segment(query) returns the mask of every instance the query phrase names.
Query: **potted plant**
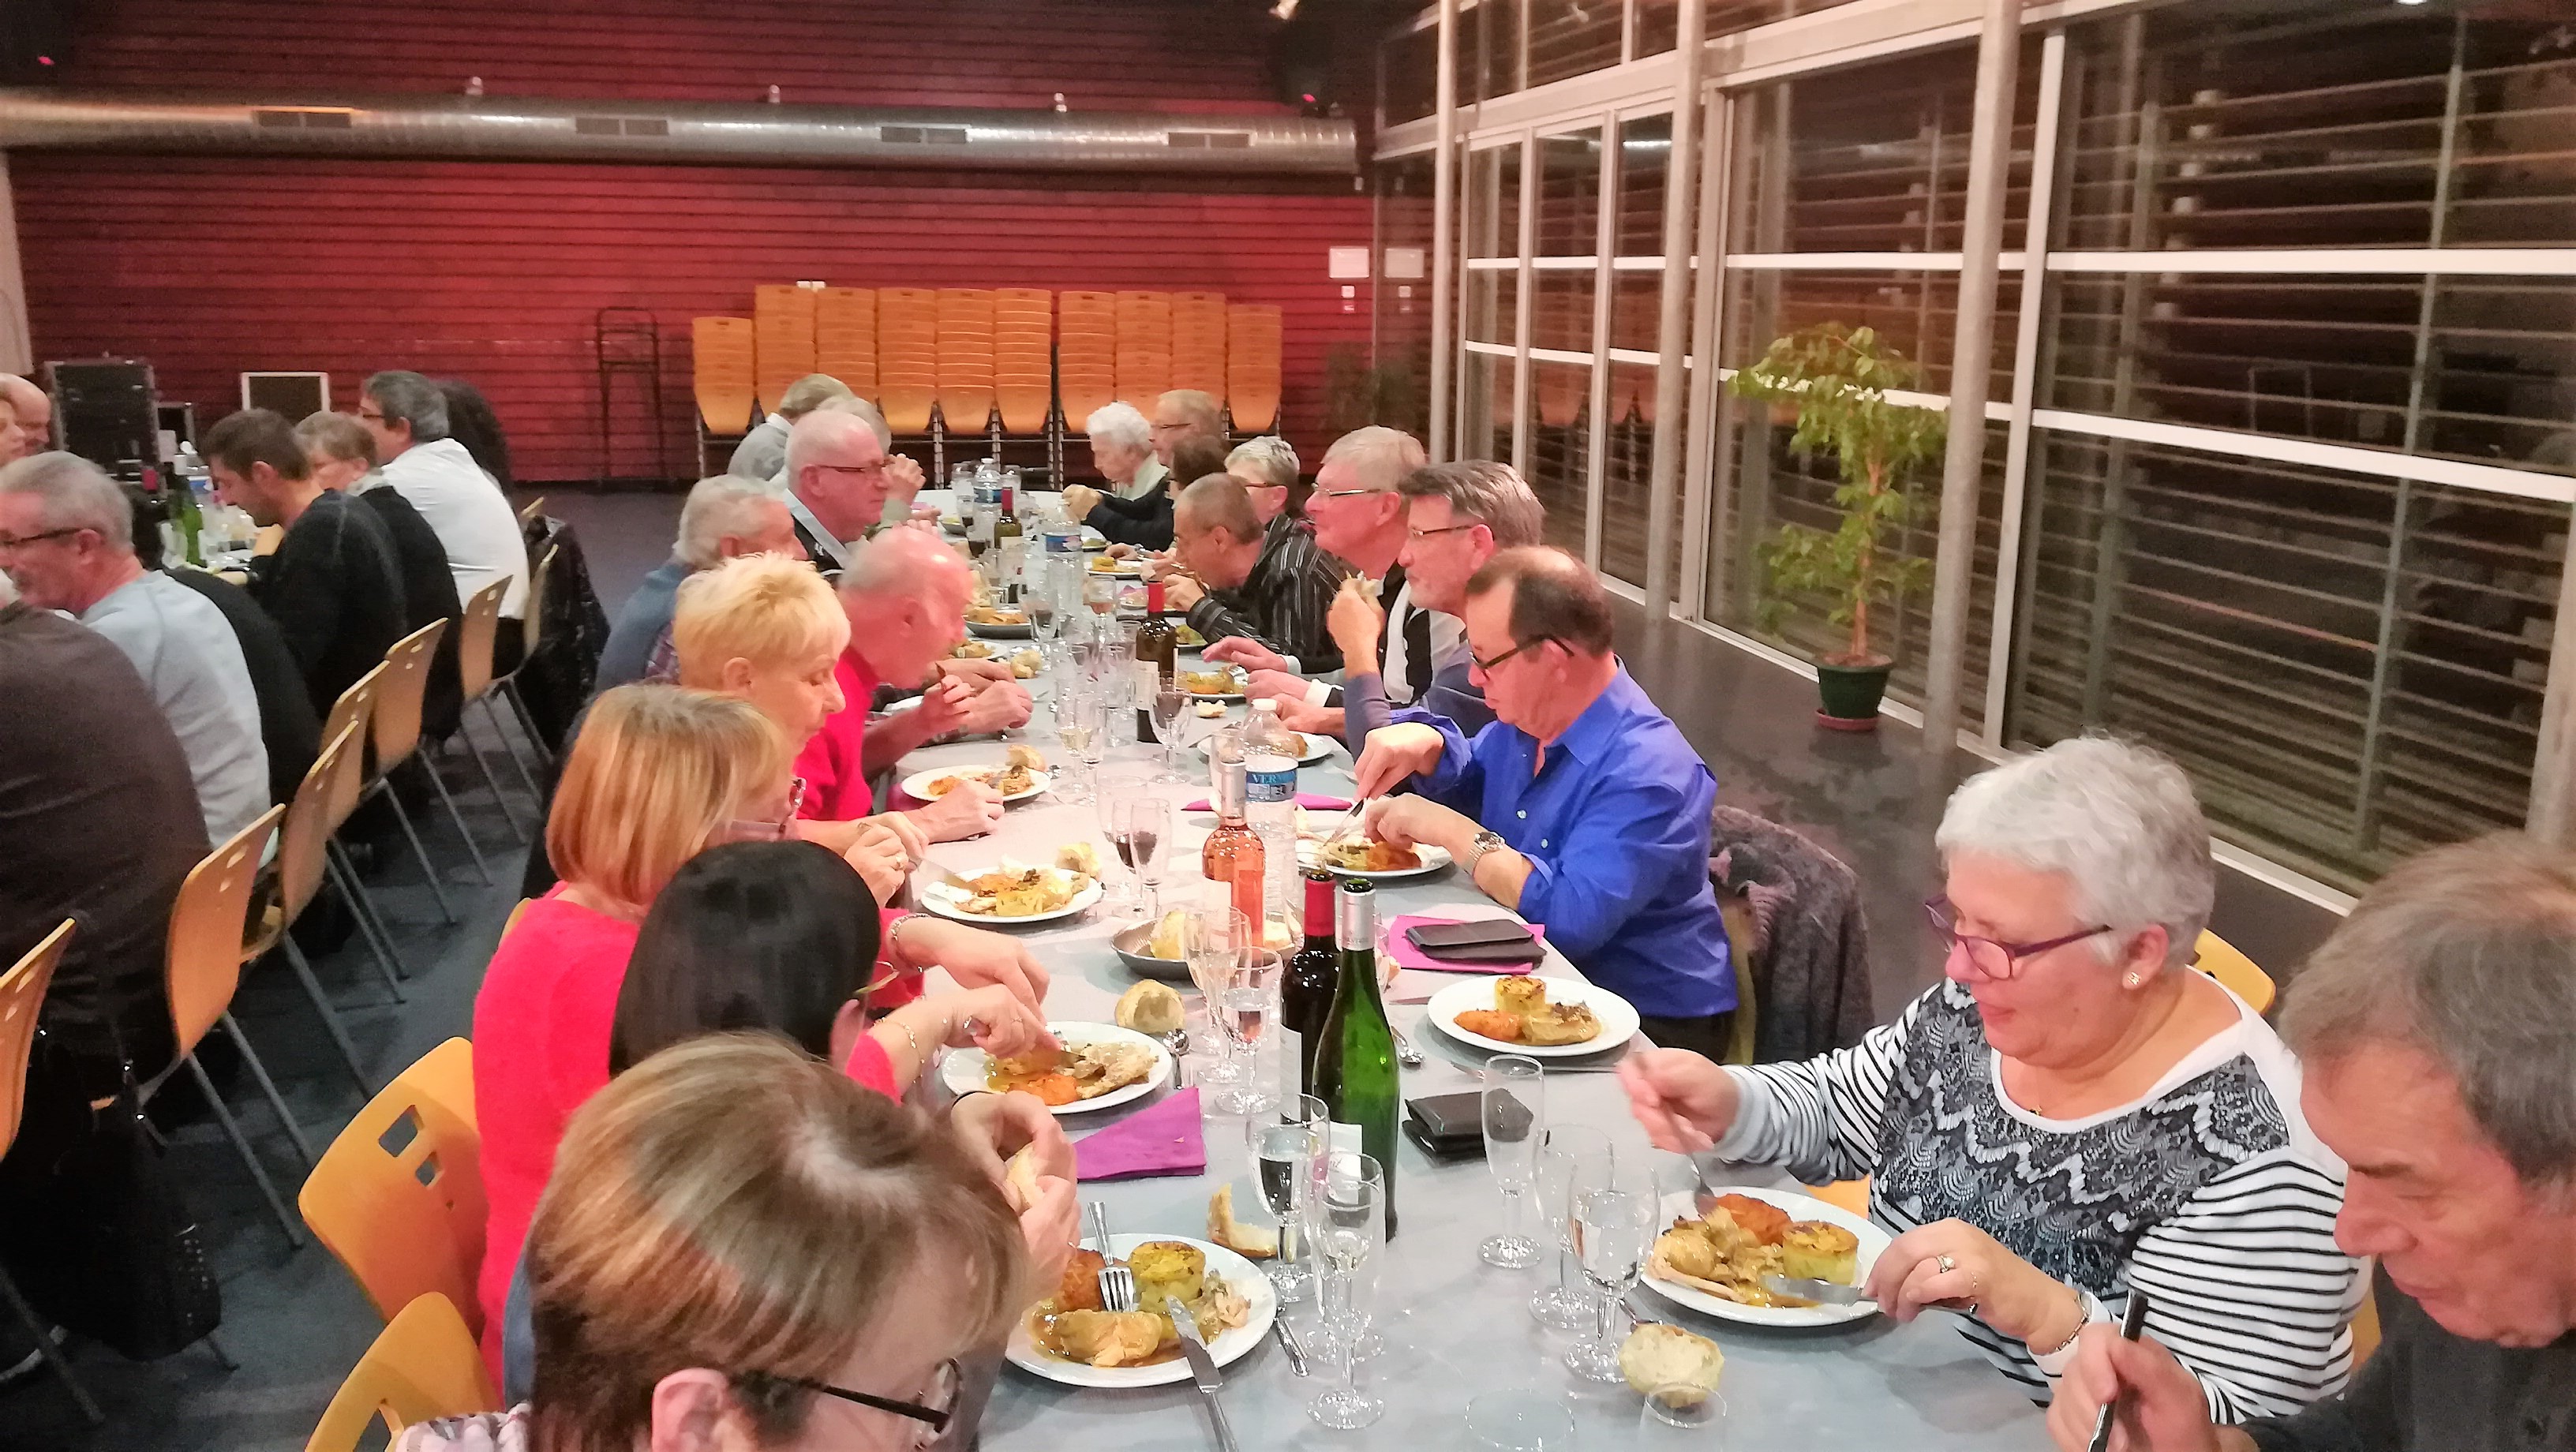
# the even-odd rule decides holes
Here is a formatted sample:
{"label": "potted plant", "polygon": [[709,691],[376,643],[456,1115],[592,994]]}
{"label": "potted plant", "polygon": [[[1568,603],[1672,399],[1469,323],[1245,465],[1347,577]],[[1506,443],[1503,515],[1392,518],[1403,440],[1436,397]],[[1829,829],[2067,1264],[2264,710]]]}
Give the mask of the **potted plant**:
{"label": "potted plant", "polygon": [[1334,344],[1326,350],[1324,385],[1327,429],[1337,434],[1376,423],[1419,433],[1424,425],[1422,391],[1413,368],[1405,361],[1372,363],[1366,350],[1353,344]]}
{"label": "potted plant", "polygon": [[1946,420],[1940,411],[1890,401],[1888,393],[1913,387],[1917,369],[1871,330],[1827,322],[1775,340],[1761,361],[1735,374],[1730,385],[1739,396],[1763,400],[1794,419],[1793,451],[1803,456],[1829,450],[1842,478],[1832,497],[1843,518],[1833,531],[1787,523],[1757,550],[1767,578],[1758,610],[1762,629],[1774,634],[1796,595],[1823,594],[1833,601],[1827,620],[1849,631],[1845,648],[1817,656],[1822,724],[1840,729],[1873,730],[1893,660],[1873,647],[1870,630],[1872,606],[1893,606],[1903,593],[1927,582],[1931,561],[1906,557],[1896,549],[1896,536],[1915,523],[1918,505],[1908,488],[1914,474],[1945,451]]}

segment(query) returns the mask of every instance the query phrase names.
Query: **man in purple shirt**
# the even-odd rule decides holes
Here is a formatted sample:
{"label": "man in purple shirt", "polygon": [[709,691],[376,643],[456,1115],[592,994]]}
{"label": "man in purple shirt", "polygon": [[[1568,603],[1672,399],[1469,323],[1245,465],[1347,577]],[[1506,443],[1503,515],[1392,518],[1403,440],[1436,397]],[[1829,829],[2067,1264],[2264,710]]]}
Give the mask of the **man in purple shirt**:
{"label": "man in purple shirt", "polygon": [[1468,740],[1451,721],[1420,711],[1399,712],[1394,724],[1369,733],[1355,772],[1362,796],[1377,796],[1410,780],[1418,795],[1384,797],[1369,808],[1368,829],[1383,841],[1444,847],[1478,889],[1547,929],[1547,938],[1591,979],[1632,1002],[1654,1042],[1723,1059],[1737,995],[1727,938],[1707,872],[1714,776],[1613,655],[1609,597],[1589,569],[1559,549],[1524,546],[1499,552],[1467,582],[1464,615],[1473,676],[1498,719]]}

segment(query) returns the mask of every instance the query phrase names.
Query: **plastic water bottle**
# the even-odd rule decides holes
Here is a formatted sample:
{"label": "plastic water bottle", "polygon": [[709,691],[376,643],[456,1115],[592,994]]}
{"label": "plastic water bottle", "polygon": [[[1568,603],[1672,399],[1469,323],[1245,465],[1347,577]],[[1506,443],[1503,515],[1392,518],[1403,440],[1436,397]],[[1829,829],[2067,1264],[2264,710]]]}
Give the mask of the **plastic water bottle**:
{"label": "plastic water bottle", "polygon": [[1247,770],[1247,821],[1264,846],[1265,914],[1285,916],[1299,898],[1295,824],[1302,740],[1279,719],[1275,699],[1256,700],[1243,731],[1243,747]]}

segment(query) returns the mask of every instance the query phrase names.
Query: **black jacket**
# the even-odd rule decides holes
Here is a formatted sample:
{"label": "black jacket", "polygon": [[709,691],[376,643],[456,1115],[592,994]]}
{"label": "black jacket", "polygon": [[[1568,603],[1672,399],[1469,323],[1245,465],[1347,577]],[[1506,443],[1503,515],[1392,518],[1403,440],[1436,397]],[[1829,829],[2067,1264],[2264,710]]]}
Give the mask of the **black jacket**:
{"label": "black jacket", "polygon": [[383,660],[388,649],[409,632],[396,550],[379,516],[347,495],[324,490],[286,532],[276,553],[254,562],[251,592],[278,625],[305,683],[316,716],[326,719],[338,697]]}
{"label": "black jacket", "polygon": [[172,579],[206,597],[224,614],[242,649],[259,709],[263,742],[269,764],[271,801],[278,806],[289,802],[319,753],[320,721],[307,694],[304,681],[278,627],[244,588],[202,569],[169,570]]}
{"label": "black jacket", "polygon": [[354,496],[372,508],[387,530],[402,584],[408,635],[439,619],[448,622],[431,663],[424,694],[423,730],[432,740],[443,740],[456,730],[462,703],[459,658],[462,606],[443,543],[411,502],[390,486],[367,490]]}
{"label": "black jacket", "polygon": [[1100,532],[1110,543],[1125,543],[1142,549],[1159,550],[1171,548],[1174,534],[1174,494],[1168,479],[1163,487],[1132,501],[1105,490],[1082,522]]}

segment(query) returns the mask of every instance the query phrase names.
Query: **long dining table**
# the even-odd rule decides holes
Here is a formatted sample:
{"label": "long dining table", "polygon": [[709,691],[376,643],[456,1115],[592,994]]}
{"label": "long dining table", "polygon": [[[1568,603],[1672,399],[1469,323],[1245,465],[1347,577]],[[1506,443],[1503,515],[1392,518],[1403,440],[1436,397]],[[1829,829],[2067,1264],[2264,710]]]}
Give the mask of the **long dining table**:
{"label": "long dining table", "polygon": [[[1493,1390],[1543,1388],[1563,1394],[1585,1449],[1635,1446],[1643,1398],[1625,1387],[1578,1382],[1560,1366],[1569,1335],[1544,1328],[1526,1309],[1533,1292],[1558,1273],[1553,1253],[1532,1270],[1499,1270],[1480,1261],[1478,1243],[1501,1228],[1503,1202],[1481,1158],[1439,1164],[1405,1140],[1394,1175],[1399,1227],[1382,1260],[1377,1353],[1360,1367],[1360,1383],[1385,1400],[1384,1418],[1356,1433],[1327,1430],[1307,1417],[1306,1403],[1331,1383],[1311,1296],[1279,1313],[1306,1336],[1310,1375],[1300,1378],[1273,1337],[1225,1369],[1222,1400],[1243,1448],[1478,1448],[1463,1415],[1469,1398]],[[1723,1348],[1724,1429],[1687,1444],[1747,1452],[1775,1449],[2040,1449],[2049,1445],[2039,1410],[2009,1387],[1941,1312],[1902,1326],[1883,1316],[1831,1328],[1783,1331],[1715,1319],[1674,1305],[1639,1286],[1627,1301],[1640,1317],[1677,1323]],[[982,1418],[982,1445],[993,1452],[1176,1452],[1217,1446],[1210,1418],[1189,1381],[1139,1389],[1077,1389],[1005,1365]],[[1205,1237],[1209,1195],[1230,1180],[1249,1218],[1259,1214],[1242,1120],[1206,1113],[1207,1170],[1202,1175],[1082,1183],[1082,1199],[1104,1201],[1114,1231]],[[1016,930],[1053,978],[1045,1009],[1054,1022],[1110,1022],[1118,996],[1139,980],[1111,947],[1112,933],[1137,919],[1096,907],[1080,918]],[[1095,807],[1050,793],[1010,806],[992,834],[932,846],[928,864],[964,874],[1007,858],[1034,865],[1052,862],[1060,845],[1087,841],[1114,865]],[[1543,1093],[1545,1121],[1600,1129],[1620,1156],[1658,1156],[1629,1115],[1612,1063],[1644,1038],[1594,1056],[1550,1062]],[[1426,1022],[1422,1001],[1455,976],[1404,971],[1388,992],[1390,1018],[1426,1060],[1401,1072],[1406,1098],[1477,1088],[1485,1055]],[[1179,756],[1192,780],[1152,785],[1173,802],[1177,830],[1162,871],[1166,907],[1200,902],[1199,848],[1216,819],[1178,809],[1208,795],[1204,757],[1185,747]],[[1378,888],[1379,915],[1509,916],[1452,869]],[[1000,762],[1003,744],[988,739],[924,748],[904,760],[903,773]],[[1062,783],[1065,752],[1052,729],[1050,681],[1040,675],[1033,720],[1011,738],[1040,748]],[[1338,744],[1328,760],[1301,769],[1301,791],[1349,796],[1353,761]],[[1128,1106],[1062,1117],[1075,1140],[1177,1092],[1172,1085]],[[1113,746],[1100,770],[1119,773],[1154,764],[1158,746]],[[1710,1181],[1788,1188],[1776,1170],[1731,1166]],[[1551,948],[1539,972],[1579,980],[1580,972]],[[1191,716],[1181,734],[1192,741],[1219,724]]]}

